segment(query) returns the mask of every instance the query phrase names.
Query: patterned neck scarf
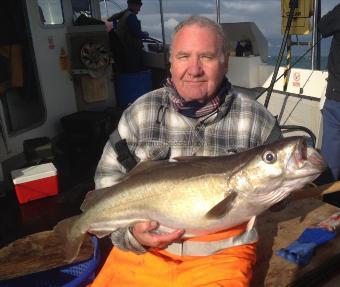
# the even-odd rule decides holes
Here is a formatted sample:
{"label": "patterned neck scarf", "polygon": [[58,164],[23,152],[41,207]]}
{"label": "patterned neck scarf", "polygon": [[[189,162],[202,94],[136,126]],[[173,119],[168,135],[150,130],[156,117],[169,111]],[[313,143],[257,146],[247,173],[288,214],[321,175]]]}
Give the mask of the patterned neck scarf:
{"label": "patterned neck scarf", "polygon": [[230,89],[231,85],[227,78],[224,79],[216,93],[214,97],[210,98],[208,102],[202,103],[196,101],[192,101],[186,102],[178,93],[175,87],[170,78],[167,78],[165,86],[171,89],[170,98],[176,109],[179,113],[185,116],[193,118],[197,118],[202,117],[208,115],[217,109],[224,101],[225,97],[227,93]]}

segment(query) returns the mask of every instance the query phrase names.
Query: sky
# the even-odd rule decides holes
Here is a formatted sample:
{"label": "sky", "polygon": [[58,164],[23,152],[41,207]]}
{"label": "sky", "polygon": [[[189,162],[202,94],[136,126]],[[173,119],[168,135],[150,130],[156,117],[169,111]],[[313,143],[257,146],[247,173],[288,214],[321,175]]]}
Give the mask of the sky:
{"label": "sky", "polygon": [[[282,39],[281,30],[281,0],[220,0],[220,22],[255,22],[256,24],[268,40],[269,55],[276,55],[279,51]],[[165,35],[166,43],[170,43],[171,35],[174,28],[180,21],[191,15],[204,15],[216,21],[216,0],[162,0],[164,23]],[[143,5],[138,17],[141,21],[143,30],[149,32],[150,36],[162,40],[162,36],[159,0],[143,0]],[[109,16],[127,7],[126,0],[107,0],[108,12]],[[336,4],[340,3],[340,0],[321,0],[321,15],[323,15],[333,8]],[[323,41],[322,48],[322,55],[328,55],[329,41]],[[296,54],[303,53],[303,48],[296,48]]]}

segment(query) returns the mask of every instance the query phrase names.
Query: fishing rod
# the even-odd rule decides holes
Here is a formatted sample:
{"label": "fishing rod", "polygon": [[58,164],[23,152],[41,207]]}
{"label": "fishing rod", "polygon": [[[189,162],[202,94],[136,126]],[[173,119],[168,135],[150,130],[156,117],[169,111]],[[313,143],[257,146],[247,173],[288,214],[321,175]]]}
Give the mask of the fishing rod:
{"label": "fishing rod", "polygon": [[[302,58],[304,58],[306,54],[310,52],[310,50],[320,43],[323,38],[321,36],[320,39],[313,45],[289,67],[289,68],[274,81],[272,83],[272,87],[271,85],[265,89],[258,95],[255,98],[257,99],[266,92],[269,88],[273,88],[274,84],[280,79],[291,69],[299,62],[300,62]],[[312,131],[305,127],[293,125],[284,125],[279,127],[285,131],[303,131],[310,135],[311,140],[312,142],[312,146],[315,147],[316,141],[316,137]]]}
{"label": "fishing rod", "polygon": [[263,90],[260,94],[255,97],[257,99],[261,96],[267,91],[274,86],[275,83],[280,79],[290,70],[299,62],[317,45],[320,43],[323,38],[321,36],[320,39],[313,45],[301,56],[290,66],[288,70],[283,73],[268,87]]}
{"label": "fishing rod", "polygon": [[[267,95],[264,103],[264,107],[268,107],[269,102],[273,89],[274,85],[276,81],[275,80],[277,76],[284,52],[285,47],[286,47],[292,22],[293,21],[295,9],[298,8],[298,0],[290,0],[289,2],[289,6],[290,8],[288,17],[286,27],[284,34],[283,41],[282,41],[280,49],[278,58],[276,62],[273,74],[270,85],[267,89]],[[288,70],[287,71],[286,69],[285,74],[287,74]]]}

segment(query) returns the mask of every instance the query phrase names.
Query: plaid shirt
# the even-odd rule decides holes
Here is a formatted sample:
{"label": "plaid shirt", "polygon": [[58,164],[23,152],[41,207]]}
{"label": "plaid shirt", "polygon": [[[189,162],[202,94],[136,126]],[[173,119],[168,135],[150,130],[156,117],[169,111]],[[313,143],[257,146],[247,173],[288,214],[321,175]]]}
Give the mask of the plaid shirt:
{"label": "plaid shirt", "polygon": [[[233,89],[229,91],[220,107],[212,113],[204,117],[196,118],[185,117],[178,112],[170,99],[172,90],[166,87],[151,92],[141,97],[124,112],[118,126],[118,131],[122,139],[126,139],[129,149],[137,161],[166,159],[181,156],[215,156],[238,152],[263,144],[269,140],[275,140],[282,135],[276,123],[275,118],[259,103],[250,97],[236,93]],[[97,168],[95,178],[96,189],[114,185],[126,172],[125,168],[117,161],[117,155],[113,147],[113,143],[109,140],[106,144]],[[136,253],[142,253],[146,251],[133,236],[129,228],[123,228],[115,231],[111,237],[113,244],[120,249],[132,251]]]}
{"label": "plaid shirt", "polygon": [[[272,131],[276,128],[275,119],[262,105],[250,97],[238,93],[231,89],[219,109],[207,116],[199,118],[189,118],[178,113],[169,98],[171,89],[165,87],[151,92],[141,97],[124,112],[118,126],[119,135],[127,141],[129,149],[138,161],[143,160],[159,160],[182,156],[217,156],[242,151],[265,143]],[[108,141],[105,147],[97,168],[95,178],[96,188],[101,188],[113,185],[127,172],[117,160],[117,156],[110,141]]]}

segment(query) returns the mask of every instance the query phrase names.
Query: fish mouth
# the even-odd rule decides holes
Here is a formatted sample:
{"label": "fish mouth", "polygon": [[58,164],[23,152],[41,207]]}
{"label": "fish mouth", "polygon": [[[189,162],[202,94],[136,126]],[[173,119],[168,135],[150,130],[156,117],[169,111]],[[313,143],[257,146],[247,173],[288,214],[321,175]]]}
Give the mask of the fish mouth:
{"label": "fish mouth", "polygon": [[304,162],[308,160],[308,150],[306,138],[302,138],[298,140],[295,146],[294,152],[293,155],[293,159],[296,165],[301,167],[304,163]]}
{"label": "fish mouth", "polygon": [[325,161],[319,152],[315,148],[307,146],[307,138],[304,137],[299,139],[297,143],[292,157],[294,162],[295,167],[297,170],[304,171],[305,175],[309,175],[318,174],[325,170],[327,166]]}

